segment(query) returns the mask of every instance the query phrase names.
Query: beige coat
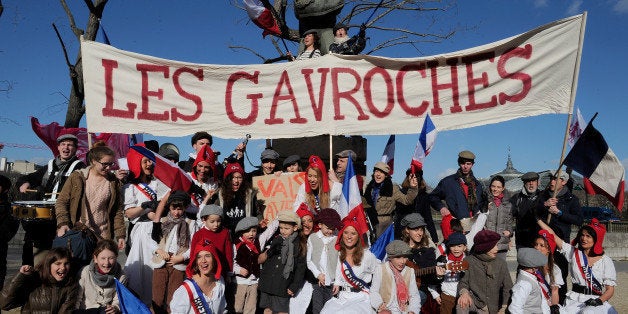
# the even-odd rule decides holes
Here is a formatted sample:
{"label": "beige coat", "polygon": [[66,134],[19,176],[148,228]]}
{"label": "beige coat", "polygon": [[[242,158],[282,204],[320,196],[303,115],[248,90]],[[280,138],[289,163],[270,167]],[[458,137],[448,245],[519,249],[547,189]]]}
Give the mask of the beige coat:
{"label": "beige coat", "polygon": [[[79,283],[79,296],[77,302],[77,308],[82,309],[99,308],[110,304],[114,306],[120,312],[119,302],[116,291],[115,280],[112,285],[108,287],[100,287],[94,282],[92,270],[90,272],[91,264],[84,267],[81,272]],[[121,271],[121,275],[118,279],[123,285],[127,285],[127,278],[123,271]]]}

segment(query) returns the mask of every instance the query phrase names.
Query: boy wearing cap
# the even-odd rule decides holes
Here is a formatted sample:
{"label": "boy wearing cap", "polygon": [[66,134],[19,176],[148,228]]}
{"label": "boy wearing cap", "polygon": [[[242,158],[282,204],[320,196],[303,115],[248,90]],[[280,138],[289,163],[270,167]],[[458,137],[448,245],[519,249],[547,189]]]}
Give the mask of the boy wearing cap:
{"label": "boy wearing cap", "polygon": [[512,298],[507,310],[512,314],[525,313],[541,313],[546,314],[555,313],[559,313],[557,308],[553,311],[550,310],[550,287],[546,280],[543,273],[543,269],[547,262],[547,257],[537,250],[532,248],[520,248],[517,253],[518,271],[517,279],[512,289]]}
{"label": "boy wearing cap", "polygon": [[258,229],[259,223],[257,217],[245,217],[238,222],[235,228],[234,253],[234,262],[233,271],[235,275],[237,286],[236,290],[234,307],[236,313],[255,313],[257,305],[258,293],[258,284],[260,273],[260,265],[258,259],[262,248],[278,228],[278,220],[276,219],[269,224],[264,232],[258,234]]}
{"label": "boy wearing cap", "polygon": [[341,220],[339,215],[334,209],[328,208],[324,208],[319,213],[316,219],[318,222],[319,230],[315,233],[309,236],[307,242],[307,266],[317,281],[313,288],[312,299],[312,312],[316,314],[320,313],[324,305],[332,296],[332,284],[334,283],[336,268],[338,261],[338,252],[334,248],[337,237],[337,232],[341,227]]}
{"label": "boy wearing cap", "polygon": [[280,156],[278,152],[270,148],[266,148],[261,154],[260,157],[261,163],[261,167],[247,174],[248,180],[251,181],[253,177],[257,176],[261,176],[268,175],[272,174],[279,170],[277,167],[278,161]]}
{"label": "boy wearing cap", "polygon": [[265,309],[265,313],[289,313],[290,298],[295,296],[303,285],[306,266],[305,253],[300,246],[300,240],[297,232],[301,226],[301,219],[294,211],[281,211],[278,216],[279,226],[279,235],[272,239],[266,250],[260,254],[260,259],[263,263],[259,283],[260,296],[259,306]]}
{"label": "boy wearing cap", "polygon": [[370,299],[371,305],[377,313],[412,313],[419,314],[421,307],[421,298],[415,280],[415,274],[414,269],[405,266],[408,258],[412,253],[410,247],[404,242],[400,240],[394,240],[386,246],[387,261],[381,264],[374,273],[370,293]]}
{"label": "boy wearing cap", "polygon": [[204,205],[199,214],[204,226],[193,235],[190,247],[194,247],[198,243],[207,240],[215,246],[219,256],[218,256],[223,266],[223,276],[227,282],[230,280],[230,274],[233,267],[233,247],[228,229],[222,227],[223,210],[220,206],[214,204]]}
{"label": "boy wearing cap", "polygon": [[[440,293],[432,287],[429,287],[428,289],[433,298],[440,304],[440,314],[452,314],[456,306],[456,299],[458,283],[464,274],[464,271],[459,271],[446,269],[440,288],[441,292]],[[462,232],[453,232],[443,244],[446,248],[437,259],[437,261],[446,264],[454,262],[455,263],[459,263],[463,261],[466,256],[467,244],[467,240],[465,236]]]}
{"label": "boy wearing cap", "polygon": [[498,247],[497,244],[501,237],[498,233],[488,230],[482,230],[475,235],[474,240],[474,244],[471,250],[471,255],[466,258],[469,264],[469,268],[459,283],[457,288],[458,292],[458,297],[456,313],[462,314],[471,312],[486,313],[504,313],[510,296],[510,291],[512,287],[512,280],[505,260],[497,258]]}

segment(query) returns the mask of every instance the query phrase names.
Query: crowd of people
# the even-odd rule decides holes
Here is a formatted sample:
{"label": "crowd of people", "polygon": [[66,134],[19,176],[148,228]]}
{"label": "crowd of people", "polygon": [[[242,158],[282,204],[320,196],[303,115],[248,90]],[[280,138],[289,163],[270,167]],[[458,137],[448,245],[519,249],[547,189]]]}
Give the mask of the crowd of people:
{"label": "crowd of people", "polygon": [[[470,151],[459,152],[457,172],[442,179],[432,191],[428,191],[422,171],[408,171],[401,187],[392,182],[388,164],[375,162],[370,180],[361,190],[367,229],[340,205],[347,163],[358,156],[349,149],[336,153],[336,169],[327,169],[321,157],[312,154],[304,165],[296,154],[285,158],[269,147],[260,154],[260,168],[246,173],[243,161],[246,143],[241,143],[227,160],[219,162],[212,148],[212,136],[200,131],[192,137],[193,154],[179,164],[195,184],[191,190],[174,190],[156,177],[156,159],[144,144],[131,147],[126,157],[128,170],[111,170],[117,165],[114,151],[98,142],[88,152],[87,165],[75,159],[78,139],[69,133],[58,136],[59,155],[41,170],[17,181],[17,190],[55,197],[54,217],[45,223],[55,228],[27,228],[22,265],[13,280],[5,285],[0,297],[1,309],[21,307],[23,312],[78,313],[119,313],[122,308],[115,289],[117,282],[127,287],[155,313],[470,313],[617,313],[610,303],[617,278],[612,260],[603,251],[605,227],[595,219],[585,225],[577,197],[568,190],[569,175],[559,172],[542,192],[538,189],[539,175],[533,172],[522,175],[523,189],[513,196],[506,191],[504,177],[494,175],[487,188],[472,174],[476,156]],[[253,177],[303,171],[306,181],[299,187],[292,210],[281,211],[272,219],[264,219],[264,206],[251,182]],[[0,178],[0,225],[2,281],[6,273],[7,244],[18,228],[7,193],[12,183],[4,177]],[[65,237],[78,230],[88,244],[81,259],[75,245],[54,245],[52,239]],[[385,244],[385,254],[379,257],[370,250],[391,229],[396,239]],[[514,284],[506,263],[508,250],[516,250],[518,268]],[[442,215],[440,239],[431,213],[438,212]],[[128,252],[124,266],[117,261],[120,249]],[[570,231],[574,225],[580,229],[573,239]],[[177,163],[179,154],[168,154],[168,158]],[[570,292],[565,283],[569,277],[572,283]]]}

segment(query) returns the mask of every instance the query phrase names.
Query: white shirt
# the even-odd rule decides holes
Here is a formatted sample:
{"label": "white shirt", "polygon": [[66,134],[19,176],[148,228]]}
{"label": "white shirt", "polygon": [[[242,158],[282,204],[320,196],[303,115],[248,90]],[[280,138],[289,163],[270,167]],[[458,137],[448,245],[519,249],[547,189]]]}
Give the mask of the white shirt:
{"label": "white shirt", "polygon": [[331,242],[335,242],[338,236],[331,236],[327,237],[323,235],[322,231],[318,230],[314,235],[320,238],[323,243],[323,247],[320,258],[315,262],[312,258],[312,254],[313,246],[309,237],[307,241],[307,266],[316,279],[321,273],[325,274],[325,285],[328,286],[333,283],[334,275],[336,274],[330,274],[327,268],[327,245]]}
{"label": "white shirt", "polygon": [[[174,292],[170,306],[171,314],[194,314],[196,313],[190,303],[190,297],[185,287],[182,285]],[[225,287],[222,277],[216,284],[212,291],[212,296],[211,298],[204,294],[203,295],[208,305],[213,313],[223,313],[226,307],[226,303],[224,293]],[[194,286],[189,287],[194,291]]]}
{"label": "white shirt", "polygon": [[[141,206],[142,202],[151,201],[152,199],[150,198],[142,191],[139,189],[143,189],[142,184],[139,184],[140,188],[135,184],[128,183],[123,186],[124,200],[124,209],[125,211],[130,208]],[[148,187],[156,193],[156,198],[158,201],[162,199],[171,189],[158,179],[154,179],[149,182]],[[140,215],[129,222],[135,223],[139,220]],[[142,215],[151,210],[147,208],[142,214]]]}
{"label": "white shirt", "polygon": [[[518,279],[512,288],[511,303],[508,308],[511,314],[515,314],[524,313],[524,306],[529,295],[535,290],[540,290],[541,288],[538,284],[534,285],[526,280],[522,280],[518,278]],[[551,313],[548,301],[542,294],[543,303],[542,301],[540,305],[543,314],[547,314]],[[525,276],[534,281],[537,281],[536,276],[525,271],[521,270],[518,276]]]}
{"label": "white shirt", "polygon": [[[340,210],[340,202],[342,195],[342,184],[338,182],[332,182],[329,195],[330,199],[330,207],[338,212],[341,218],[342,219],[348,215],[348,213],[342,213]],[[302,203],[306,203],[306,198],[307,194],[305,188],[305,183],[301,184],[298,190],[297,195],[293,204],[293,211],[297,211],[299,207]]]}

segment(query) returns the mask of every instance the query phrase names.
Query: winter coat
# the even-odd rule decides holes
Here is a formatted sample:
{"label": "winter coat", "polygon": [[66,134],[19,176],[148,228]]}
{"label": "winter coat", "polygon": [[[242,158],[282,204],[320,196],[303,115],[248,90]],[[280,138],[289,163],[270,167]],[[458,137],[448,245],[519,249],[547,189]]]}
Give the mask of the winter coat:
{"label": "winter coat", "polygon": [[558,200],[557,207],[562,212],[558,215],[549,213],[549,208],[544,206],[544,202],[553,196],[553,192],[549,190],[543,191],[537,208],[537,212],[540,218],[547,222],[548,215],[552,215],[549,226],[560,235],[561,239],[566,242],[570,241],[571,224],[580,227],[582,224],[584,219],[579,200],[575,195],[568,191],[567,187],[563,187],[556,196]]}
{"label": "winter coat", "polygon": [[536,238],[539,228],[536,222],[536,211],[540,198],[540,191],[535,191],[534,193],[528,194],[524,187],[522,191],[510,198],[512,215],[516,222],[515,229],[515,239],[517,247],[532,247],[533,245],[532,241]]}
{"label": "winter coat", "polygon": [[10,285],[3,290],[0,299],[0,305],[3,310],[7,310],[22,306],[21,313],[71,313],[76,307],[76,301],[78,297],[78,286],[76,282],[71,280],[60,284],[43,285],[41,281],[38,273],[34,272],[28,275],[18,273],[14,278]]}
{"label": "winter coat", "polygon": [[[112,281],[112,285],[104,287],[98,286],[94,280],[93,262],[92,264],[85,266],[80,273],[79,288],[79,292],[77,306],[80,309],[98,308],[107,305],[111,305],[118,310],[120,310],[115,281]],[[115,277],[124,285],[127,285],[127,278],[123,271],[121,270],[119,275]],[[117,268],[121,269],[121,267],[118,263]]]}
{"label": "winter coat", "polygon": [[469,263],[469,268],[458,284],[458,297],[466,290],[477,308],[481,308],[488,306],[489,313],[497,313],[501,306],[508,304],[512,286],[512,280],[505,260],[499,258],[495,258],[490,261],[483,261],[474,254],[465,258]]}
{"label": "winter coat", "polygon": [[281,259],[281,247],[284,240],[279,234],[271,241],[269,250],[267,250],[268,256],[267,260],[262,264],[262,268],[260,273],[259,290],[268,294],[285,298],[290,298],[286,290],[289,289],[296,295],[303,286],[304,282],[306,267],[306,260],[305,256],[300,249],[300,236],[295,237],[293,241],[294,249],[294,264],[292,272],[286,280],[283,275],[284,264]]}
{"label": "winter coat", "polygon": [[[434,190],[430,194],[430,204],[434,210],[439,211],[444,206],[441,200],[445,200],[445,205],[454,217],[458,219],[461,219],[470,217],[469,209],[467,203],[467,199],[460,185],[457,172],[442,179]],[[486,197],[483,192],[482,185],[478,180],[474,178],[475,184],[475,190],[477,202],[471,210],[475,215],[486,206]]]}
{"label": "winter coat", "polygon": [[392,215],[396,207],[396,202],[406,205],[412,204],[418,193],[418,188],[409,188],[406,194],[402,193],[400,189],[392,183],[392,179],[390,177],[386,177],[382,183],[379,192],[377,200],[372,200],[372,191],[375,183],[374,179],[370,181],[366,188],[363,199],[363,202],[365,209],[375,207],[378,216]]}
{"label": "winter coat", "polygon": [[[502,200],[502,203],[498,207],[492,200],[488,205],[488,213],[487,220],[485,224],[485,229],[497,232],[501,237],[497,245],[500,251],[509,249],[509,243],[513,233],[513,221],[511,205],[508,201],[508,197],[505,195]],[[503,235],[504,230],[510,232],[510,236]],[[493,198],[489,195],[489,199]]]}
{"label": "winter coat", "polygon": [[[86,205],[85,186],[89,171],[91,167],[89,167],[72,173],[68,179],[56,201],[55,211],[57,222],[57,228],[66,225],[72,228],[80,219],[83,209]],[[110,198],[108,204],[109,217],[108,232],[111,240],[115,237],[119,239],[125,238],[125,229],[123,211],[123,196],[121,192],[121,182],[117,180],[113,174],[109,174],[106,179],[110,181]]]}

